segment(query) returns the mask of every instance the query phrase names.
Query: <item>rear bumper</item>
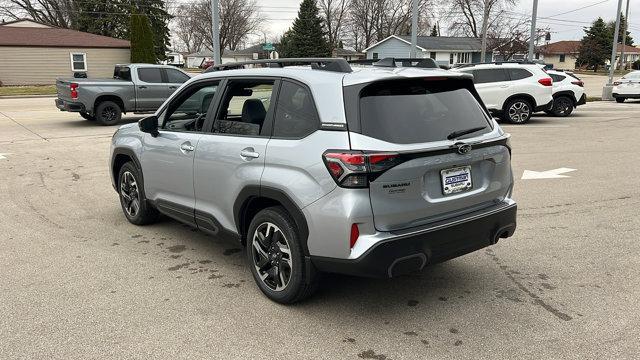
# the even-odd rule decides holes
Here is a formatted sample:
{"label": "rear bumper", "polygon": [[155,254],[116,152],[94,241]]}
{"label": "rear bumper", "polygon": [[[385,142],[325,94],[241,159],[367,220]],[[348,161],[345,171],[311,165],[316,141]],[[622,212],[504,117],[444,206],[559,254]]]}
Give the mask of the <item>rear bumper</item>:
{"label": "rear bumper", "polygon": [[618,93],[614,93],[611,95],[615,98],[626,98],[630,99],[634,98],[640,98],[640,93],[632,94]]}
{"label": "rear bumper", "polygon": [[496,243],[501,238],[506,238],[515,234],[517,206],[514,202],[503,204],[492,210],[441,224],[437,224],[423,231],[400,234],[377,244],[357,259],[341,259],[311,256],[311,260],[316,269],[321,271],[371,277],[389,277],[420,270],[426,265],[445,261],[483,248]]}
{"label": "rear bumper", "polygon": [[552,100],[546,104],[542,105],[540,105],[534,108],[534,112],[539,112],[547,110],[551,110],[553,106],[553,100]]}
{"label": "rear bumper", "polygon": [[578,106],[586,104],[586,93],[583,93],[583,94],[580,98],[576,103],[576,106]]}
{"label": "rear bumper", "polygon": [[55,104],[57,108],[61,111],[74,112],[85,112],[85,108],[84,104],[81,103],[71,102],[61,99],[57,98],[56,100],[55,98]]}

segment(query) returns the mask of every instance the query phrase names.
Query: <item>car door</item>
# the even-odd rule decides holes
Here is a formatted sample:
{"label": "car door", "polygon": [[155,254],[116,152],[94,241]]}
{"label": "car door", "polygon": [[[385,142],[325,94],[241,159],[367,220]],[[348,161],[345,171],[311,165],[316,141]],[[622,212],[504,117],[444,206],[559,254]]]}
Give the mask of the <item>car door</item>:
{"label": "car door", "polygon": [[196,151],[194,163],[194,185],[196,197],[196,221],[199,228],[216,234],[222,229],[237,231],[233,213],[235,202],[243,188],[250,185],[258,186],[263,172],[266,148],[271,133],[273,113],[273,105],[280,80],[272,78],[232,78],[227,80],[211,128],[201,137]]}
{"label": "car door", "polygon": [[504,102],[511,94],[508,75],[504,69],[500,68],[496,69],[476,69],[471,71],[474,76],[474,84],[481,98],[489,110],[501,110]]}
{"label": "car door", "polygon": [[162,70],[160,67],[139,67],[137,70],[137,74],[138,80],[136,84],[136,111],[155,111],[161,106],[168,97],[167,92],[167,85],[163,79]]}
{"label": "car door", "polygon": [[168,68],[164,68],[163,71],[165,72],[167,87],[167,94],[166,92],[167,99],[174,92],[185,82],[190,79],[189,75],[188,75],[181,71],[176,69]]}
{"label": "car door", "polygon": [[193,167],[195,153],[203,134],[207,115],[214,106],[217,99],[219,80],[208,80],[194,83],[180,92],[165,108],[158,117],[160,123],[159,134],[155,137],[149,134],[145,135],[141,161],[147,198],[153,201],[161,212],[185,222],[195,225],[194,216],[195,205]]}

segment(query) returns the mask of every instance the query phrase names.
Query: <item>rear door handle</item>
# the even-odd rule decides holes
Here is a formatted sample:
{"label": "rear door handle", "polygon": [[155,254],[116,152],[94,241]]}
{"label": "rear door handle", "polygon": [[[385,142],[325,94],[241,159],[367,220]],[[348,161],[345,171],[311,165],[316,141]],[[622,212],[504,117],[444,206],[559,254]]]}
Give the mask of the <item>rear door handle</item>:
{"label": "rear door handle", "polygon": [[142,85],[137,87],[140,89],[145,89],[148,87],[146,86]]}
{"label": "rear door handle", "polygon": [[181,144],[180,148],[183,153],[187,153],[191,152],[195,150],[195,148],[190,142],[186,142],[182,144]]}
{"label": "rear door handle", "polygon": [[241,150],[240,155],[240,156],[246,159],[259,158],[259,155],[261,155],[252,148],[251,147]]}

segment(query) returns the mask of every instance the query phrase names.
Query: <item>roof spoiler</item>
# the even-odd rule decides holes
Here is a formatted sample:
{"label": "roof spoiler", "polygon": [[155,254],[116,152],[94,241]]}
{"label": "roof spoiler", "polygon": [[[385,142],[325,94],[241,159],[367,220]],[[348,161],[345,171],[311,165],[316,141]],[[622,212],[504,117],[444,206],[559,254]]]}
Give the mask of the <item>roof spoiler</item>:
{"label": "roof spoiler", "polygon": [[348,73],[352,72],[352,68],[346,60],[342,58],[283,58],[279,59],[264,59],[227,63],[211,66],[204,71],[205,73],[219,71],[238,69],[244,69],[246,65],[263,65],[263,67],[280,68],[287,66],[310,65],[312,69],[344,73]]}

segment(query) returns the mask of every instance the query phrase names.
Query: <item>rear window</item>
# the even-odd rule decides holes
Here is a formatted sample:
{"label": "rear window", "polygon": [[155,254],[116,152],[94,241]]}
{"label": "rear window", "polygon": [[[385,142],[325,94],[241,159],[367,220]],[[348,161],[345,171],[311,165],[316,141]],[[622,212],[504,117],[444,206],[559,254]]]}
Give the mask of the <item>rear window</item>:
{"label": "rear window", "polygon": [[129,67],[124,66],[116,66],[114,69],[114,73],[113,78],[116,79],[131,81],[131,72]]}
{"label": "rear window", "polygon": [[360,108],[361,134],[385,141],[400,144],[422,143],[445,140],[451,132],[485,126],[487,128],[465,136],[472,137],[491,131],[488,117],[474,96],[457,81],[394,80],[374,83],[364,88],[360,94]]}

